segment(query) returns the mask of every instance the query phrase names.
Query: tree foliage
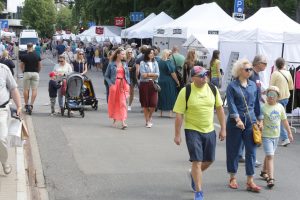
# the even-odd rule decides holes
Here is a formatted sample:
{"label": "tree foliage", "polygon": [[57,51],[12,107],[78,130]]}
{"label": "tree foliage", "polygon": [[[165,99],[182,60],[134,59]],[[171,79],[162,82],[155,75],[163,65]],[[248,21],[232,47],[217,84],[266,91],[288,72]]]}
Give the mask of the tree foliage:
{"label": "tree foliage", "polygon": [[[78,24],[80,17],[84,24],[88,21],[94,21],[98,24],[113,24],[113,20],[115,16],[124,16],[129,19],[129,13],[133,11],[143,11],[146,16],[154,11],[157,14],[163,11],[172,17],[175,18],[179,17],[195,5],[198,5],[203,3],[207,3],[215,1],[231,16],[233,11],[234,0],[165,0],[105,0],[75,0],[75,4],[73,12],[73,18],[74,22]],[[289,16],[293,19],[296,19],[296,9],[298,4],[300,7],[300,3],[296,3],[300,0],[245,0],[245,11],[246,17],[248,17],[255,13],[260,7],[278,6]],[[129,23],[129,20],[126,22]]]}
{"label": "tree foliage", "polygon": [[73,28],[72,23],[73,25],[72,20],[72,13],[71,9],[68,8],[68,7],[64,7],[62,8],[57,12],[56,29],[57,29],[67,30],[65,29],[71,30]]}
{"label": "tree foliage", "polygon": [[41,37],[49,37],[53,35],[54,31],[53,25],[56,23],[56,11],[55,7],[54,2],[53,0],[25,0],[23,9],[22,18],[22,23],[24,26],[28,26],[31,28],[36,29],[39,33]]}

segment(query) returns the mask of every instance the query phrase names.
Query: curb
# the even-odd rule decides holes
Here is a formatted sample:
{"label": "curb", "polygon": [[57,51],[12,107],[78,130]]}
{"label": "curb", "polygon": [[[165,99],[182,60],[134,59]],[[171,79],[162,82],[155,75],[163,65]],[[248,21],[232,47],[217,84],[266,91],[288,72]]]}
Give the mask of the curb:
{"label": "curb", "polygon": [[16,147],[16,167],[17,185],[17,200],[28,200],[29,194],[28,188],[27,185],[27,180],[25,170],[25,164],[24,151],[23,147]]}
{"label": "curb", "polygon": [[24,115],[24,119],[26,123],[28,130],[29,134],[29,139],[27,142],[27,148],[25,148],[26,154],[28,178],[28,187],[30,191],[32,199],[47,200],[49,200],[49,197],[45,182],[45,180],[40,155],[38,146],[35,131],[34,133],[34,128],[31,117],[27,115]]}

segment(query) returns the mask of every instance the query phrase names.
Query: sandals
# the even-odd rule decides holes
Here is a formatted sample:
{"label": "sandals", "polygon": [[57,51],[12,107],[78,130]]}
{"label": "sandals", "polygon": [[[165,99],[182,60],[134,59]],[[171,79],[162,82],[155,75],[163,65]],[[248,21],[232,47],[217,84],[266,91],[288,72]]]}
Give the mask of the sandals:
{"label": "sandals", "polygon": [[254,193],[259,193],[261,189],[262,188],[258,186],[254,183],[247,183],[247,191],[256,192]]}
{"label": "sandals", "polygon": [[127,124],[122,125],[122,128],[120,129],[124,130],[128,127]]}
{"label": "sandals", "polygon": [[275,179],[271,178],[268,178],[267,183],[267,187],[270,189],[272,189],[275,184],[274,185]]}
{"label": "sandals", "polygon": [[229,185],[228,186],[232,189],[238,189],[238,185],[235,177],[231,177],[233,178],[230,178]]}
{"label": "sandals", "polygon": [[260,176],[263,180],[267,181],[269,178],[268,174],[266,173],[268,172],[261,171]]}

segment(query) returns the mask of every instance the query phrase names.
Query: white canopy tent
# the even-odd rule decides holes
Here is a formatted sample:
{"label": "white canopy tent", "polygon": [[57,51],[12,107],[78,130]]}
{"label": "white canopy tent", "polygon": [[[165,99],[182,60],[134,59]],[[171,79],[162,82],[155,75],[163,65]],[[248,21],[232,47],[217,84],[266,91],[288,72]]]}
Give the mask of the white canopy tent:
{"label": "white canopy tent", "polygon": [[16,36],[15,32],[8,32],[1,30],[1,34],[0,32],[1,37],[16,37]]}
{"label": "white canopy tent", "polygon": [[[121,43],[121,39],[120,35],[121,33],[121,29],[120,27],[112,26],[93,26],[76,36],[82,41],[87,42],[91,42],[97,40],[95,41],[100,42],[108,40],[113,43]],[[96,31],[97,28],[101,28],[103,31],[103,33],[101,34],[97,34]]]}
{"label": "white canopy tent", "polygon": [[121,31],[121,37],[123,38],[127,38],[127,37],[130,32],[131,31],[136,29],[142,26],[156,16],[156,14],[154,13],[152,13],[149,15],[144,19],[138,23],[133,25],[133,26],[130,27]]}
{"label": "white canopy tent", "polygon": [[[265,71],[260,74],[260,77],[263,83],[264,88],[268,87],[271,73],[271,70],[275,60],[283,55],[288,56],[292,60],[297,58],[293,55],[295,50],[287,49],[284,45],[285,35],[290,32],[295,33],[299,33],[296,37],[297,39],[289,37],[291,41],[300,40],[300,25],[287,16],[277,7],[270,7],[268,8],[262,8],[249,18],[241,23],[230,31],[225,31],[220,33],[219,38],[220,42],[219,47],[222,64],[225,74],[232,74],[227,72],[226,66],[228,63],[231,52],[239,52],[239,58],[246,58],[252,61],[256,54],[261,54],[267,56],[268,65]],[[294,47],[300,49],[299,43]],[[226,86],[224,83],[222,88],[224,91]],[[226,77],[223,82],[226,80]]]}
{"label": "white canopy tent", "polygon": [[207,53],[212,54],[213,50],[219,49],[218,48],[218,35],[214,35],[196,34],[192,34],[186,41],[182,46],[188,49],[191,48]]}
{"label": "white canopy tent", "polygon": [[162,24],[160,25],[166,24],[174,20],[170,16],[163,12],[160,13],[141,26],[128,32],[127,38],[129,39],[134,38],[144,39],[145,38],[153,38],[154,32],[154,27],[158,24]]}
{"label": "white canopy tent", "polygon": [[155,27],[154,45],[160,46],[161,49],[167,48],[171,48],[175,45],[180,46],[193,34],[200,34],[207,35],[212,34],[217,35],[220,30],[224,30],[235,26],[239,23],[222,10],[215,2],[211,3],[206,3],[201,5],[197,5],[193,7],[188,11],[180,17],[176,19],[172,22],[161,26]]}

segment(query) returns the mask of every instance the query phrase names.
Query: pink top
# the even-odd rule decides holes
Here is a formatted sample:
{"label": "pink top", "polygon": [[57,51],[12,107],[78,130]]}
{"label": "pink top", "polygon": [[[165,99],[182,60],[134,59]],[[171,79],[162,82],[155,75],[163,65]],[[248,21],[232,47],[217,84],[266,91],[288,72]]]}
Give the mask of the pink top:
{"label": "pink top", "polygon": [[300,89],[300,71],[296,71],[295,80],[295,87],[296,89]]}

